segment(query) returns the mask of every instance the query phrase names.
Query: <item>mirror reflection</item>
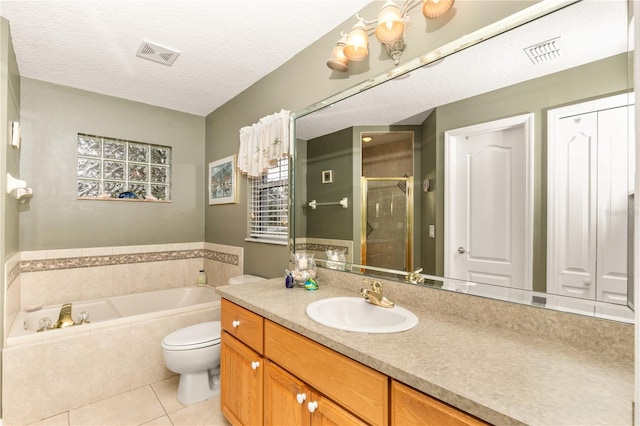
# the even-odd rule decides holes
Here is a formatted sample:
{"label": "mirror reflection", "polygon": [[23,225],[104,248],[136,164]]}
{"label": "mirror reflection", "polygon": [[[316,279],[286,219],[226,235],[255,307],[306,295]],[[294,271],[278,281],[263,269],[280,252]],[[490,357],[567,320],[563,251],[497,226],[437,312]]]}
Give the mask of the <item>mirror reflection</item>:
{"label": "mirror reflection", "polygon": [[315,253],[317,258],[326,258],[326,250],[340,251],[348,263],[397,271],[402,278],[412,271],[453,280],[426,280],[447,289],[619,318],[633,318],[627,307],[630,236],[629,205],[633,202],[635,180],[631,46],[628,31],[627,1],[582,1],[307,115],[296,120],[295,251]]}

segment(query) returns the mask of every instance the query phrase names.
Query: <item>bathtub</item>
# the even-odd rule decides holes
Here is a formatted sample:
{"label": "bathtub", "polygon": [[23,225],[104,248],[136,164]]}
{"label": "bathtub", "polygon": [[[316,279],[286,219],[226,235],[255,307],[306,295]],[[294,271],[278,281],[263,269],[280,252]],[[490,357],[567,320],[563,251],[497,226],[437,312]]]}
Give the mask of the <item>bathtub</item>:
{"label": "bathtub", "polygon": [[7,347],[20,344],[65,336],[75,333],[94,331],[100,328],[111,327],[136,321],[145,321],[188,312],[194,310],[219,307],[220,298],[211,287],[197,287],[193,286],[171,289],[76,302],[72,302],[72,318],[76,322],[82,313],[86,313],[90,322],[61,329],[54,329],[37,332],[41,325],[41,320],[48,318],[55,325],[62,305],[54,305],[44,306],[36,309],[22,310],[18,313],[7,338]]}

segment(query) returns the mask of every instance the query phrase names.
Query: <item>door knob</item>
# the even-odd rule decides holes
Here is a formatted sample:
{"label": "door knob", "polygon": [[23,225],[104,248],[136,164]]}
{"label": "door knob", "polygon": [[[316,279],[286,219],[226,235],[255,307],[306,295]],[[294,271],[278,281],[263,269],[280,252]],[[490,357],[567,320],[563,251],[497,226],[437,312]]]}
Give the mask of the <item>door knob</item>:
{"label": "door knob", "polygon": [[465,247],[460,246],[459,248],[458,246],[457,252],[461,254],[468,253],[468,251],[463,248]]}

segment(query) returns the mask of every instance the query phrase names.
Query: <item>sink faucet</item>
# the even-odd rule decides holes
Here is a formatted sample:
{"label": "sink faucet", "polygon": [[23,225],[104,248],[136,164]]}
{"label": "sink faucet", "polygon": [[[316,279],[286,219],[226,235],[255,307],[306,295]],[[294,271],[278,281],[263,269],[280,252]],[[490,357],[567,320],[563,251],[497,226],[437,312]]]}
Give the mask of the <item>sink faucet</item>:
{"label": "sink faucet", "polygon": [[407,277],[407,281],[411,283],[417,283],[419,284],[424,283],[425,278],[424,277],[421,273],[423,269],[424,268],[421,268],[413,272],[410,272]]}
{"label": "sink faucet", "polygon": [[383,290],[382,285],[378,280],[373,280],[363,279],[363,282],[370,284],[370,288],[361,288],[361,294],[364,299],[370,303],[379,306],[387,308],[394,308],[394,303],[390,301],[383,295]]}
{"label": "sink faucet", "polygon": [[71,312],[72,310],[72,303],[67,303],[62,305],[62,307],[60,311],[58,320],[55,325],[55,328],[64,328],[69,326],[73,326],[75,324],[72,318]]}

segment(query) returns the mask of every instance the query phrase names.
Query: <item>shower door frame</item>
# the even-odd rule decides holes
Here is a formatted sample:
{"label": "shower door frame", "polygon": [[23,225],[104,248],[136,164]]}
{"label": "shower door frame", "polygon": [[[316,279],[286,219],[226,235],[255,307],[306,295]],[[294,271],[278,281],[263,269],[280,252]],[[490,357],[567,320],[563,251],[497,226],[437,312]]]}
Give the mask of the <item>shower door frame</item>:
{"label": "shower door frame", "polygon": [[360,243],[361,253],[361,263],[367,266],[367,221],[368,181],[382,181],[399,182],[404,181],[406,186],[405,196],[406,208],[405,220],[406,226],[405,235],[405,253],[404,266],[407,272],[413,271],[413,254],[414,250],[413,231],[414,202],[413,195],[413,176],[393,177],[369,177],[361,176],[361,216],[360,220],[361,228],[361,239]]}

